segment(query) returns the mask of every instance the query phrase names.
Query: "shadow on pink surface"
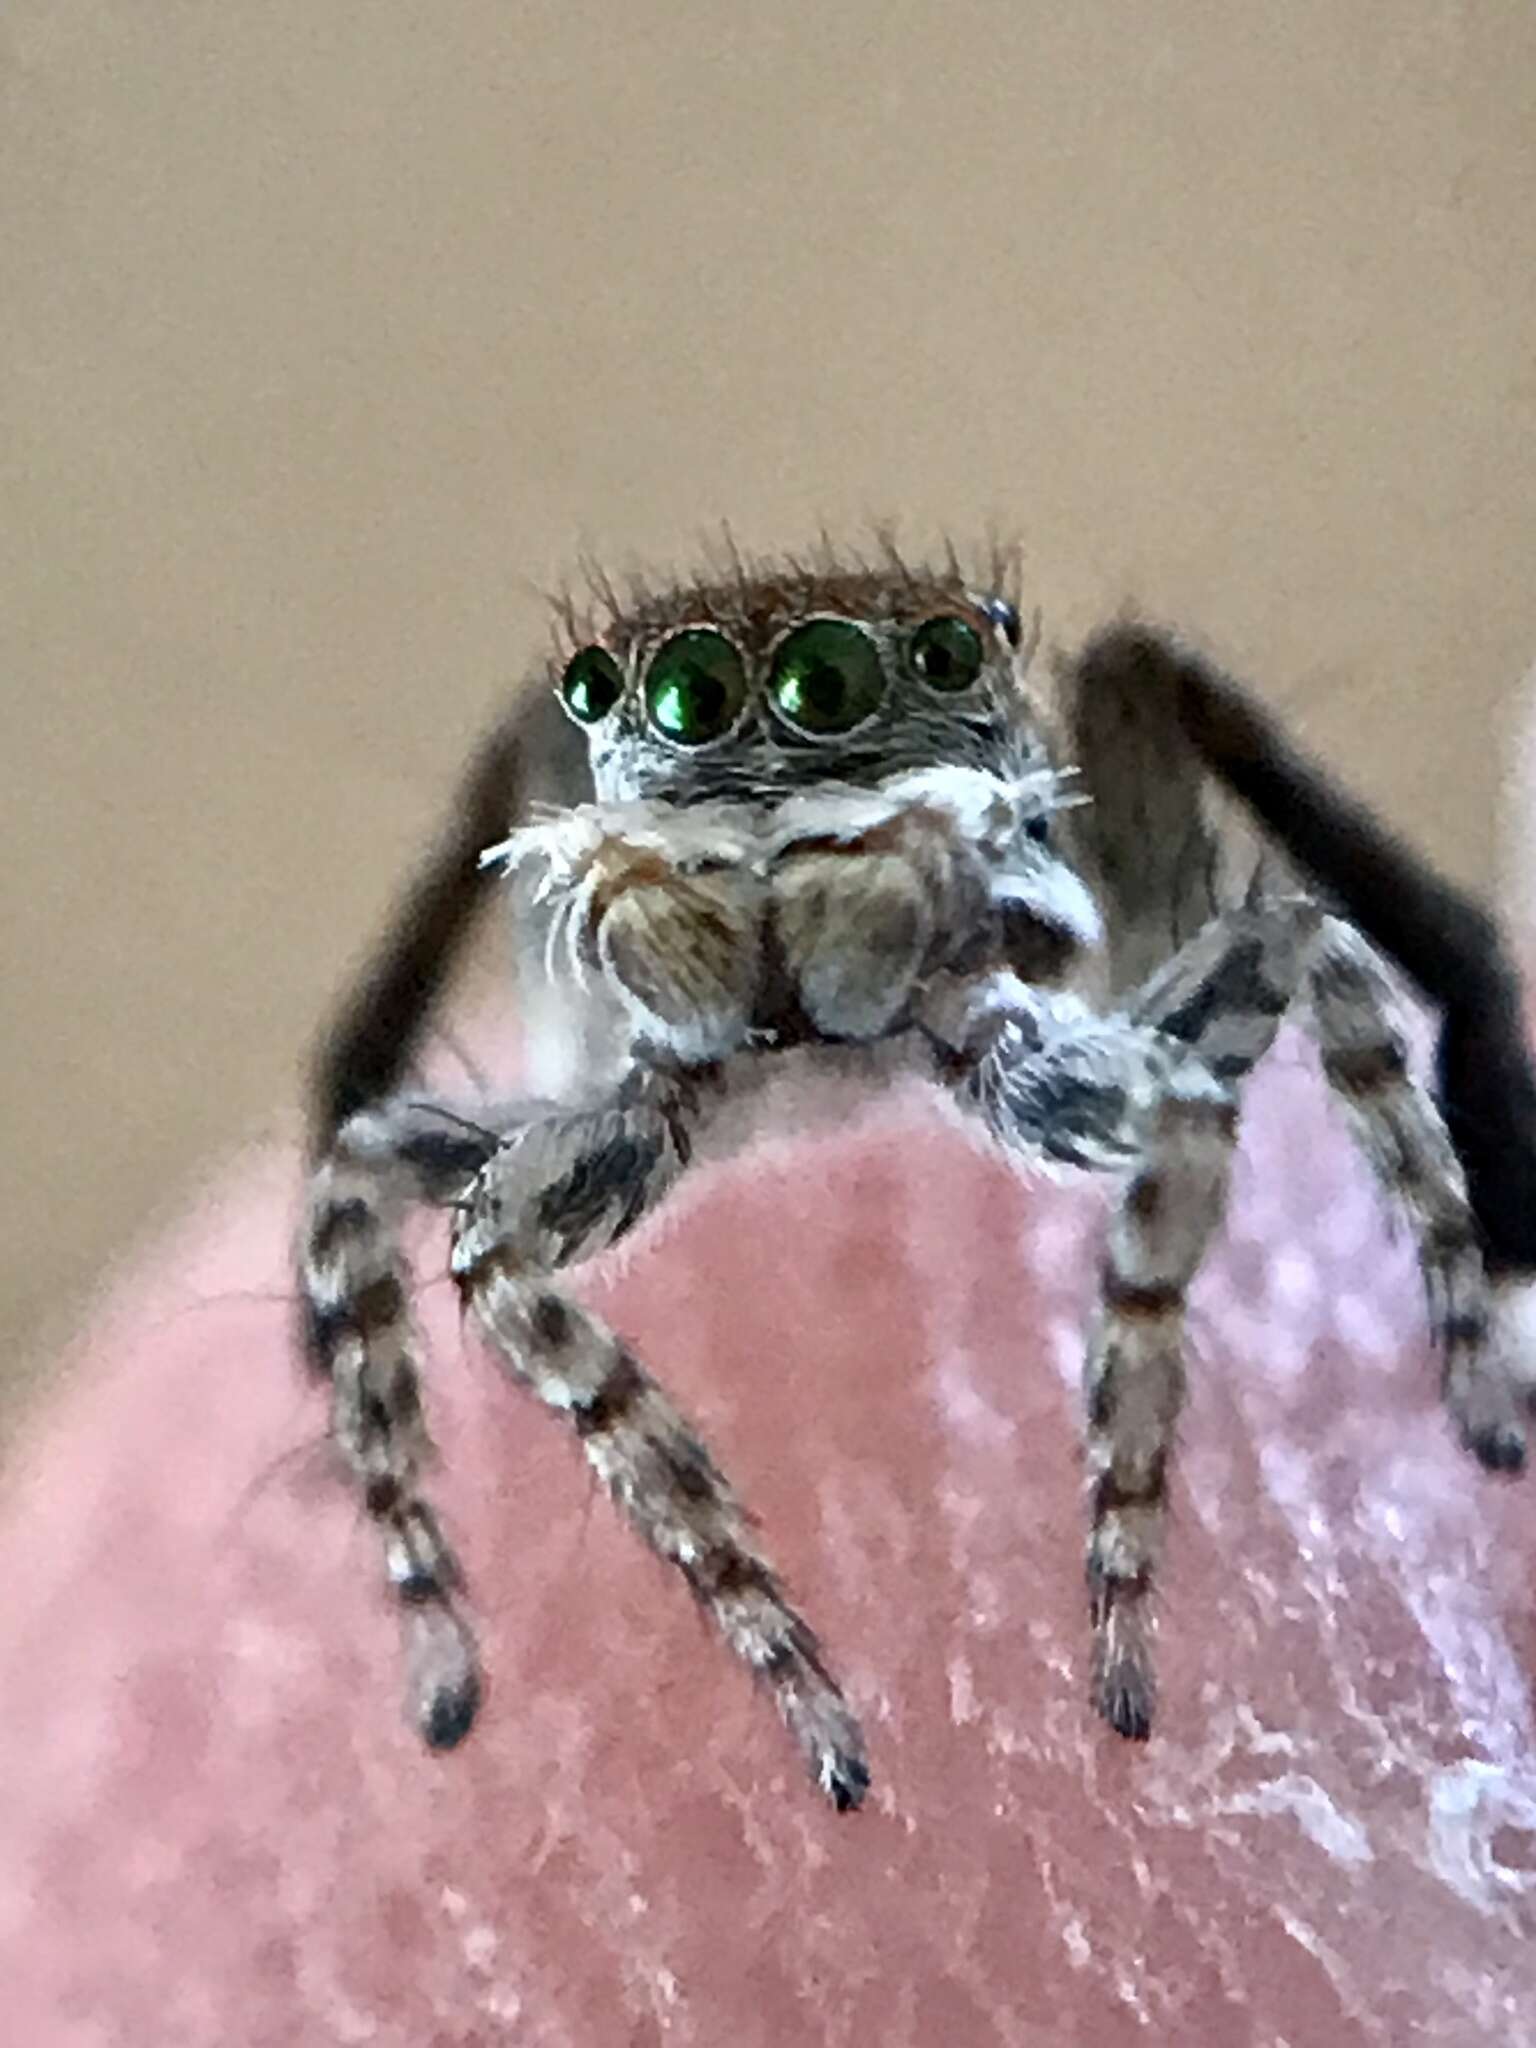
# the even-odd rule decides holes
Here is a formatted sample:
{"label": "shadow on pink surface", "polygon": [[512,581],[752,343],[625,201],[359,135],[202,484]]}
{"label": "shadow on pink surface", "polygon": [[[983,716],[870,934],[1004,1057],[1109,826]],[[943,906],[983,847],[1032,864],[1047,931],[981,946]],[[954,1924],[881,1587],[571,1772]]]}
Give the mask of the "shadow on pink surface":
{"label": "shadow on pink surface", "polygon": [[1160,1636],[1161,1720],[1149,1747],[1120,1745],[1088,1713],[1075,1382],[1101,1210],[1084,1187],[1027,1186],[910,1101],[842,1131],[699,1173],[628,1250],[584,1285],[688,1409],[754,1510],[870,1731],[875,1785],[863,1814],[839,1819],[816,1799],[772,1714],[703,1631],[682,1588],[621,1527],[558,1426],[461,1337],[451,1287],[425,1289],[430,1411],[443,1457],[429,1490],[463,1544],[492,1682],[479,1728],[462,1751],[431,1758],[400,1721],[401,1674],[373,1534],[301,1454],[323,1431],[322,1400],[285,1366],[290,1310],[249,1290],[284,1287],[294,1162],[271,1154],[248,1166],[102,1310],[70,1387],[30,1435],[4,1504],[0,1692],[5,1825],[0,1914],[10,2038],[50,2043],[661,2044],[1285,2044],[1536,2042],[1536,1749],[1532,1728],[1532,1495],[1487,1478],[1455,1448],[1437,1407],[1417,1274],[1293,1040],[1254,1085],[1229,1227],[1203,1273]]}

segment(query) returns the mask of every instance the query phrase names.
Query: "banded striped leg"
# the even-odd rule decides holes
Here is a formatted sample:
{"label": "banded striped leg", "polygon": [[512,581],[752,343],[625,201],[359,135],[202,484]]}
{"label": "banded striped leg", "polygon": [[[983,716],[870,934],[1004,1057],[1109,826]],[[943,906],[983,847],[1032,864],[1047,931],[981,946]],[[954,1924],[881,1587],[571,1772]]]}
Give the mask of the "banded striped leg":
{"label": "banded striped leg", "polygon": [[1150,1604],[1167,1511],[1166,1472],[1184,1389],[1183,1341],[1186,1292],[1221,1217],[1237,1129],[1235,1086],[1267,1049],[1298,985],[1317,911],[1299,901],[1227,916],[1204,929],[1143,989],[1122,1018],[1101,1019],[1019,985],[977,989],[968,1011],[942,1035],[957,1068],[958,1092],[1004,1142],[1093,1167],[1136,1160],[1109,1231],[1099,1312],[1085,1368],[1090,1522],[1087,1565],[1094,1636],[1093,1698],[1099,1711],[1122,1735],[1142,1739],[1150,1730],[1153,1703]]}
{"label": "banded striped leg", "polygon": [[[1294,744],[1259,699],[1187,645],[1140,626],[1122,624],[1094,637],[1067,678],[1067,700],[1094,803],[1074,814],[1099,852],[1098,866],[1117,914],[1110,922],[1145,945],[1200,911],[1214,865],[1184,747],[1243,804],[1302,868],[1319,879],[1359,933],[1416,983],[1440,1014],[1434,1113],[1449,1137],[1492,1288],[1493,1337],[1469,1349],[1500,1354],[1495,1366],[1473,1365],[1470,1378],[1486,1382],[1490,1372],[1514,1389],[1517,1407],[1536,1404],[1536,1072],[1526,1031],[1527,999],[1506,935],[1486,909],[1442,877]],[[1493,1469],[1514,1470],[1520,1461],[1518,1412],[1512,1423],[1498,1389],[1462,1387],[1464,1342],[1448,1346],[1447,1392],[1473,1451]],[[1449,1310],[1471,1331],[1485,1310]],[[1371,1093],[1353,1082],[1342,1089],[1347,1099]]]}
{"label": "banded striped leg", "polygon": [[686,1105],[674,1100],[663,1109],[642,1104],[549,1119],[516,1135],[481,1176],[456,1236],[453,1267],[464,1296],[508,1370],[548,1407],[567,1419],[599,1480],[636,1531],[658,1556],[676,1566],[729,1649],[767,1686],[816,1783],[840,1811],[858,1807],[870,1782],[862,1733],[824,1661],[816,1636],[794,1608],[753,1535],[750,1519],[689,1422],[605,1323],[551,1285],[552,1271],[611,1242],[663,1194],[687,1159]]}
{"label": "banded striped leg", "polygon": [[1202,1061],[1135,1025],[1094,1020],[1084,1041],[1053,1044],[1028,1025],[1005,1024],[958,1092],[1003,1141],[1089,1166],[1137,1161],[1109,1229],[1099,1309],[1086,1360],[1086,1458],[1090,1511],[1087,1570],[1094,1637],[1092,1695],[1097,1709],[1121,1735],[1143,1739],[1150,1730],[1153,1699],[1149,1609],[1167,1510],[1166,1473],[1184,1390],[1183,1347],[1186,1291],[1222,1215],[1237,1124],[1233,1079],[1218,1079]]}
{"label": "banded striped leg", "polygon": [[311,1181],[298,1267],[310,1355],[332,1384],[332,1436],[383,1536],[388,1580],[401,1608],[408,1674],[408,1712],[430,1747],[446,1750],[462,1740],[473,1721],[482,1689],[472,1634],[454,1605],[462,1573],[434,1513],[418,1490],[418,1472],[429,1448],[422,1412],[416,1342],[408,1305],[409,1276],[397,1241],[403,1211],[411,1201],[449,1201],[464,1191],[495,1148],[495,1137],[477,1135],[424,1104],[361,1113],[345,1123]]}
{"label": "banded striped leg", "polygon": [[1167,1468],[1184,1392],[1184,1327],[1187,1290],[1223,1212],[1238,1117],[1230,1086],[1191,1059],[1176,1070],[1146,1121],[1141,1164],[1124,1193],[1109,1232],[1098,1321],[1090,1342],[1085,1378],[1090,1522],[1087,1563],[1093,1638],[1092,1696],[1097,1709],[1122,1736],[1142,1740],[1150,1731],[1154,1697],[1149,1604],[1167,1516]]}
{"label": "banded striped leg", "polygon": [[1413,1233],[1428,1292],[1432,1329],[1442,1363],[1442,1397],[1466,1447],[1490,1470],[1516,1473],[1525,1463],[1524,1390],[1517,1381],[1518,1355],[1499,1339],[1479,1228],[1470,1207],[1464,1173],[1435,1100],[1410,1074],[1393,983],[1368,942],[1350,926],[1331,917],[1323,922],[1309,962],[1308,993],[1325,1072],[1347,1111],[1352,1127],[1384,1190],[1403,1209]]}
{"label": "banded striped leg", "polygon": [[[1080,759],[1088,766],[1087,740],[1098,747],[1088,785],[1095,802],[1076,815],[1097,840],[1108,836],[1126,851],[1109,863],[1113,874],[1150,877],[1150,892],[1138,892],[1149,922],[1165,930],[1201,900],[1176,886],[1186,871],[1146,866],[1150,847],[1180,848],[1178,832],[1164,833],[1170,802],[1193,817],[1187,769],[1177,759],[1186,741],[1210,775],[1232,792],[1303,869],[1319,879],[1355,927],[1411,978],[1440,1012],[1437,1094],[1468,1188],[1488,1263],[1515,1318],[1536,1277],[1536,1072],[1527,1038],[1525,993],[1504,932],[1485,908],[1443,878],[1295,745],[1259,699],[1208,660],[1171,637],[1134,624],[1111,627],[1085,646],[1070,682]],[[1121,922],[1139,908],[1134,895],[1117,899]],[[1134,725],[1130,747],[1117,743],[1116,727]],[[1193,869],[1198,883],[1206,851],[1195,843]]]}
{"label": "banded striped leg", "polygon": [[1093,1700],[1098,1710],[1122,1736],[1143,1740],[1150,1731],[1155,1692],[1152,1664],[1150,1598],[1167,1515],[1167,1465],[1184,1391],[1183,1342],[1186,1292],[1221,1219],[1238,1127],[1236,1087],[1268,1049],[1297,990],[1320,915],[1311,904],[1294,900],[1219,918],[1194,938],[1131,1002],[1132,1016],[1195,1055],[1175,1068],[1144,1126],[1143,1155],[1109,1229],[1099,1321],[1090,1345],[1086,1375],[1090,1532],[1087,1563],[1094,1637]]}

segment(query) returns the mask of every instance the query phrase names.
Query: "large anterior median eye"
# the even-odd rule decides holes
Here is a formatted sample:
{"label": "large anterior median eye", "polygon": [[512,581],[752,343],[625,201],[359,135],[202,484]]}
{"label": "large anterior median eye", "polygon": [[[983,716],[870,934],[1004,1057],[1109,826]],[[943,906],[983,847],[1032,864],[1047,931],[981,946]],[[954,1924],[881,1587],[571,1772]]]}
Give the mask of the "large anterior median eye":
{"label": "large anterior median eye", "polygon": [[917,675],[933,689],[946,692],[958,692],[969,688],[978,678],[984,665],[984,649],[980,634],[965,620],[948,614],[929,619],[915,630],[909,646],[910,661]]}
{"label": "large anterior median eye", "polygon": [[875,642],[864,629],[847,620],[818,617],[789,632],[779,644],[772,659],[770,690],[775,708],[790,726],[814,736],[844,733],[864,722],[880,706],[886,682]]}
{"label": "large anterior median eye", "polygon": [[649,721],[666,738],[685,745],[697,745],[720,737],[730,729],[740,715],[746,696],[746,676],[740,653],[724,635],[708,628],[690,628],[672,635],[655,651],[645,675],[644,698]]}
{"label": "large anterior median eye", "polygon": [[560,685],[561,699],[572,717],[584,724],[595,723],[606,715],[617,702],[623,691],[623,675],[614,657],[602,648],[593,646],[579,650],[566,666]]}

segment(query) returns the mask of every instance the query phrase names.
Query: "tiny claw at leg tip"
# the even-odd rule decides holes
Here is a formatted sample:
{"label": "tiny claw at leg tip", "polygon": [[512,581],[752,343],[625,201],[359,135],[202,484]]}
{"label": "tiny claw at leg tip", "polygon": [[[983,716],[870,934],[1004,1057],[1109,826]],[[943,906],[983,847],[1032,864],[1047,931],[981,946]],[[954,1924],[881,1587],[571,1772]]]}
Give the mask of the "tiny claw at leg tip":
{"label": "tiny claw at leg tip", "polygon": [[1487,1471],[1515,1476],[1524,1470],[1526,1462],[1526,1441],[1524,1431],[1515,1424],[1483,1430],[1467,1438],[1467,1447]]}
{"label": "tiny claw at leg tip", "polygon": [[860,1807],[871,1783],[871,1775],[867,1764],[860,1758],[840,1757],[830,1762],[824,1769],[822,1780],[823,1788],[839,1813],[855,1811]]}
{"label": "tiny claw at leg tip", "polygon": [[1129,1741],[1144,1742],[1149,1739],[1152,1725],[1151,1703],[1139,1688],[1120,1686],[1101,1693],[1095,1702],[1099,1712],[1116,1734]]}
{"label": "tiny claw at leg tip", "polygon": [[467,1736],[473,1727],[479,1704],[479,1687],[473,1685],[464,1688],[448,1689],[438,1693],[428,1702],[419,1722],[421,1736],[429,1750],[440,1753],[455,1749]]}

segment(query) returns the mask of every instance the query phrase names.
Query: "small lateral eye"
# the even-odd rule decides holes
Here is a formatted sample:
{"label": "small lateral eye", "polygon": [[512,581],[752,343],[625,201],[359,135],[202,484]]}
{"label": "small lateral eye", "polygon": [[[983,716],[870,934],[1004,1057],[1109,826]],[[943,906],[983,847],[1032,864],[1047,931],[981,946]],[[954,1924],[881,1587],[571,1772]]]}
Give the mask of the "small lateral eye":
{"label": "small lateral eye", "polygon": [[601,647],[591,646],[579,650],[567,664],[560,683],[560,695],[567,712],[580,723],[591,724],[601,720],[619,700],[624,686],[622,673],[614,657]]}
{"label": "small lateral eye", "polygon": [[747,694],[745,669],[739,652],[723,634],[708,628],[690,628],[673,634],[658,647],[647,669],[644,685],[645,708],[650,722],[664,737],[682,745],[699,745],[718,738],[730,730],[740,716]]}
{"label": "small lateral eye", "polygon": [[985,657],[981,636],[967,621],[951,615],[941,615],[928,620],[917,628],[911,639],[909,653],[912,666],[920,678],[936,691],[957,692],[970,688],[982,672]]}
{"label": "small lateral eye", "polygon": [[1017,608],[1010,600],[1000,597],[990,597],[985,602],[984,608],[994,625],[998,627],[1011,648],[1016,650],[1021,646],[1022,634],[1020,616]]}
{"label": "small lateral eye", "polygon": [[879,707],[885,692],[885,677],[877,647],[867,631],[848,620],[826,617],[813,619],[787,633],[774,652],[770,677],[770,693],[775,709],[788,724],[809,736],[844,734],[866,721]]}

